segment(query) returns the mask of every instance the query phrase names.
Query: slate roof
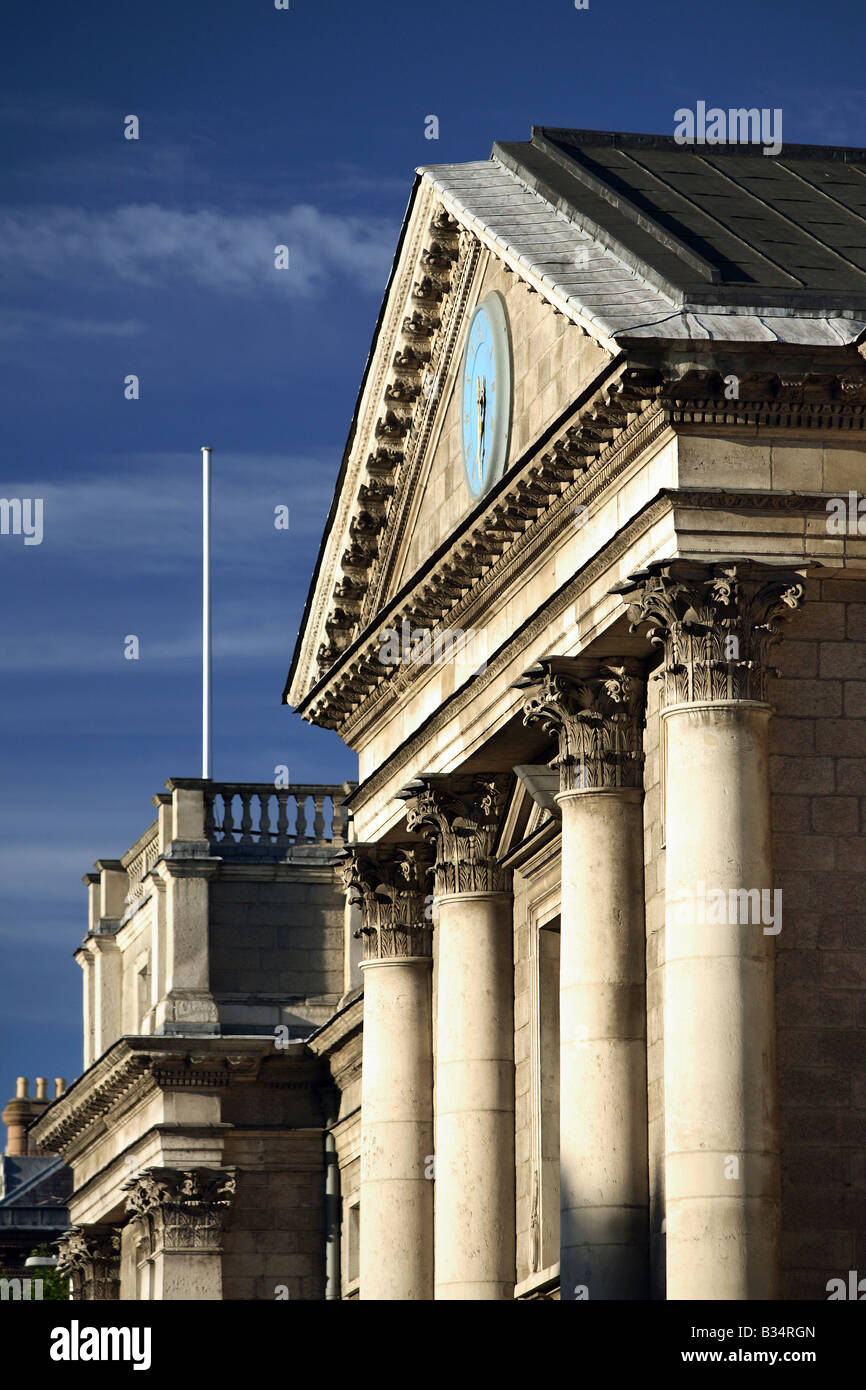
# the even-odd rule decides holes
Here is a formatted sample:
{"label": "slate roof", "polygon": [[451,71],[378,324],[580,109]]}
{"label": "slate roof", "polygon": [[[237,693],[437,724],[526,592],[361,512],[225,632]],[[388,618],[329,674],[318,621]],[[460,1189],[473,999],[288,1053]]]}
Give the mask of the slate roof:
{"label": "slate roof", "polygon": [[744,341],[777,341],[833,346],[856,341],[866,326],[866,151],[788,145],[779,156],[765,156],[759,146],[684,146],[667,137],[535,128],[529,142],[495,143],[490,160],[457,165],[428,166],[419,170],[463,218],[485,232],[608,337],[715,338]]}
{"label": "slate roof", "polygon": [[52,1155],[39,1155],[11,1157],[0,1155],[0,1207],[6,1208],[47,1206],[63,1208],[72,1189],[72,1173],[60,1157]]}

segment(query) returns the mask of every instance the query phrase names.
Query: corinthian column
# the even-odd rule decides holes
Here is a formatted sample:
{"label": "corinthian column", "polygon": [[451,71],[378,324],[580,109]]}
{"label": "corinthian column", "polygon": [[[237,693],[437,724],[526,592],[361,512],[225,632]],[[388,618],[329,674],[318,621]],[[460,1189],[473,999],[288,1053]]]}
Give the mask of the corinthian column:
{"label": "corinthian column", "polygon": [[431,925],[424,913],[430,860],[425,847],[355,846],[345,853],[342,874],[346,888],[360,905],[362,914],[364,1009],[361,1132],[360,1241],[360,1296],[362,1300],[424,1300],[433,1298],[433,1186],[428,1169],[433,1147],[432,1086]]}
{"label": "corinthian column", "polygon": [[517,687],[533,689],[524,707],[524,723],[539,723],[558,739],[559,803],[562,814],[562,871],[560,997],[560,1085],[561,1299],[642,1299],[648,1297],[648,1216],[645,954],[642,807],[642,733],[643,680],[623,662],[553,658],[529,670]]}
{"label": "corinthian column", "polygon": [[436,1181],[434,1242],[436,1298],[465,1300],[512,1299],[515,1280],[515,1252],[513,932],[510,878],[492,855],[504,791],[503,779],[464,779],[462,785],[446,778],[429,778],[412,784],[402,795],[409,801],[407,827],[423,832],[434,844],[438,966],[435,1116]]}
{"label": "corinthian column", "polygon": [[133,1226],[138,1248],[138,1262],[146,1261],[151,1271],[148,1297],[152,1300],[220,1300],[222,1296],[222,1269],[221,1260],[223,1219],[234,1195],[236,1182],[234,1170],[201,1168],[183,1169],[152,1167],[137,1175],[126,1184],[128,1215]]}
{"label": "corinthian column", "polygon": [[777,618],[792,614],[803,595],[802,574],[739,563],[708,565],[674,562],[654,565],[618,591],[635,595],[629,614],[633,629],[651,622],[650,640],[662,650],[663,720],[666,748],[666,906],[664,982],[664,1055],[667,1296],[671,1299],[770,1300],[778,1296],[779,1175],[774,987],[774,926],[768,913],[773,880],[768,763],[767,657],[779,634]]}

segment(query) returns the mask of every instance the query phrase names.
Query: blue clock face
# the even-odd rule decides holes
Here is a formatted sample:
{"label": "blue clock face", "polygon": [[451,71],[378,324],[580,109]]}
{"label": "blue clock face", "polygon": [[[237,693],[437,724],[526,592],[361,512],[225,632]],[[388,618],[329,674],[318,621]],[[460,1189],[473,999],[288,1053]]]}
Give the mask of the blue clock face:
{"label": "blue clock face", "polygon": [[478,305],[470,323],[464,362],[462,387],[463,457],[466,482],[472,497],[480,497],[502,476],[507,458],[511,412],[511,359],[508,326],[503,301],[494,291]]}

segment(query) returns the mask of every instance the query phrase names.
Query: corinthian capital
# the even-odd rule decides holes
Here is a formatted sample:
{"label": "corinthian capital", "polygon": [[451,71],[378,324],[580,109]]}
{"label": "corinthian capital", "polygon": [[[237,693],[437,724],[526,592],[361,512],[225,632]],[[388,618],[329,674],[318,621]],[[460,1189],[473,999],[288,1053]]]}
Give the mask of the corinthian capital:
{"label": "corinthian capital", "polygon": [[663,650],[665,662],[655,678],[664,680],[664,705],[713,701],[765,700],[767,676],[780,674],[767,660],[781,633],[779,619],[791,617],[803,601],[805,570],[762,566],[748,560],[709,564],[687,561],[656,562],[612,591],[631,598],[628,614],[632,631],[650,623],[649,641]]}
{"label": "corinthian capital", "polygon": [[120,1232],[114,1227],[72,1227],[58,1242],[58,1271],[70,1279],[73,1299],[77,1301],[109,1301],[118,1299],[120,1270]]}
{"label": "corinthian capital", "polygon": [[407,826],[410,831],[419,831],[435,848],[435,890],[437,897],[457,893],[511,891],[511,871],[504,870],[494,855],[508,779],[501,775],[479,775],[472,777],[431,776],[416,780],[398,795],[407,803]]}
{"label": "corinthian capital", "polygon": [[530,668],[514,687],[530,691],[524,703],[523,722],[527,725],[536,723],[559,740],[559,751],[550,766],[559,770],[561,791],[642,787],[642,719],[644,682],[631,663],[613,658],[603,662],[584,659],[549,658]]}
{"label": "corinthian capital", "polygon": [[236,1183],[234,1170],[201,1168],[179,1169],[152,1167],[138,1174],[124,1185],[127,1192],[127,1214],[137,1223],[152,1255],[162,1251],[195,1250],[217,1252],[220,1248],[223,1217],[234,1196]]}
{"label": "corinthian capital", "polygon": [[360,905],[363,923],[358,934],[363,940],[365,960],[375,960],[431,956],[432,947],[432,919],[425,909],[432,861],[425,845],[353,845],[341,855],[340,873],[350,902]]}

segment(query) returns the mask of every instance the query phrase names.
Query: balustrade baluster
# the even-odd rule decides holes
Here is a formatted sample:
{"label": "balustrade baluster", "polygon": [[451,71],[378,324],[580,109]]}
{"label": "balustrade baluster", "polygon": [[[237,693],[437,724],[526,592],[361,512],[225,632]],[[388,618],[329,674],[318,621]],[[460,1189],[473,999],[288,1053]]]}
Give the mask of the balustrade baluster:
{"label": "balustrade baluster", "polygon": [[270,811],[269,807],[271,791],[258,793],[258,798],[260,807],[258,840],[260,845],[270,844],[273,838],[270,832]]}
{"label": "balustrade baluster", "polygon": [[215,799],[215,794],[212,789],[207,788],[204,792],[205,816],[205,839],[210,840],[214,839],[215,827],[214,815]]}
{"label": "balustrade baluster", "polygon": [[296,794],[297,815],[296,826],[296,841],[301,844],[306,838],[306,812],[305,808],[306,798],[305,794]]}
{"label": "balustrade baluster", "polygon": [[343,822],[342,801],[337,794],[333,794],[331,799],[332,801],[332,831],[331,835],[332,843],[337,844],[343,844]]}
{"label": "balustrade baluster", "polygon": [[317,842],[322,842],[324,838],[324,829],[325,825],[324,814],[324,794],[313,795],[314,807],[313,838]]}
{"label": "balustrade baluster", "polygon": [[252,829],[252,815],[251,811],[252,793],[250,789],[243,789],[239,794],[241,799],[242,807],[242,812],[240,826],[240,844],[253,844]]}
{"label": "balustrade baluster", "polygon": [[234,838],[233,813],[232,807],[233,803],[233,795],[224,789],[222,793],[223,808],[222,831],[221,842],[232,842]]}
{"label": "balustrade baluster", "polygon": [[277,845],[285,845],[289,843],[288,816],[288,801],[289,793],[287,789],[277,789],[276,794],[278,806],[276,836]]}

